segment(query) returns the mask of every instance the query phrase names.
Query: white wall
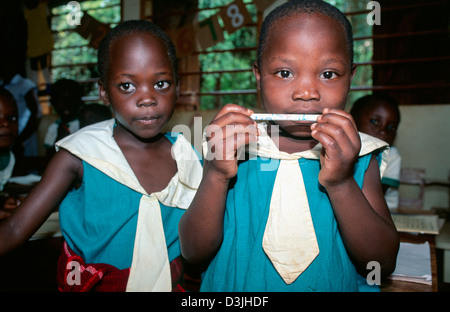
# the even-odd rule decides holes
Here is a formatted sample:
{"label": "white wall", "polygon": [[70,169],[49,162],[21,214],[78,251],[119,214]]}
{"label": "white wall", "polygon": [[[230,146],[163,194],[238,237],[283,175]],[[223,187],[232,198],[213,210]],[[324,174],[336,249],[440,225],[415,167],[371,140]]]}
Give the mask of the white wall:
{"label": "white wall", "polygon": [[[410,105],[400,106],[401,116],[401,120],[395,144],[398,148],[402,157],[402,167],[407,167],[424,168],[426,171],[426,179],[447,180],[450,172],[450,104],[445,105]],[[449,207],[449,190],[443,187],[433,187],[426,188],[424,208],[428,210],[433,207]],[[406,187],[400,187],[400,194],[408,194],[412,191]]]}

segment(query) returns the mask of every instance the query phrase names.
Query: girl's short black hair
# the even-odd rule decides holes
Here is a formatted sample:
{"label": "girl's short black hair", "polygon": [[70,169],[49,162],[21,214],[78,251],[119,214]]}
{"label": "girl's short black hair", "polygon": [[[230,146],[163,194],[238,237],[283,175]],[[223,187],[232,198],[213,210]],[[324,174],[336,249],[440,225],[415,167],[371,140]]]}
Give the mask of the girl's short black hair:
{"label": "girl's short black hair", "polygon": [[143,20],[128,20],[130,21],[125,21],[119,24],[110,31],[108,33],[103,39],[98,50],[98,68],[101,81],[105,82],[105,80],[109,67],[110,47],[115,40],[134,33],[148,33],[160,39],[165,45],[167,49],[168,56],[172,64],[175,80],[178,81],[178,69],[177,58],[175,48],[171,40],[166,33],[153,23]]}
{"label": "girl's short black hair", "polygon": [[269,33],[273,25],[279,20],[285,17],[289,17],[304,13],[305,14],[319,13],[328,16],[332,18],[341,24],[345,33],[347,49],[350,56],[351,65],[353,65],[353,59],[354,55],[353,48],[353,31],[352,26],[344,14],[337,8],[330,4],[320,0],[291,0],[277,7],[272,11],[268,15],[264,20],[260,32],[257,56],[257,64],[260,68],[262,56],[269,42]]}
{"label": "girl's short black hair", "polygon": [[383,93],[375,93],[373,94],[367,95],[360,98],[355,101],[350,111],[350,113],[353,117],[356,123],[358,124],[361,117],[363,116],[366,109],[375,105],[378,103],[385,103],[392,107],[396,111],[398,118],[399,123],[400,121],[400,113],[398,101],[393,97],[387,94]]}
{"label": "girl's short black hair", "polygon": [[17,107],[17,103],[12,93],[5,88],[4,86],[0,86],[0,97],[2,97],[9,101],[10,102],[15,106]]}
{"label": "girl's short black hair", "polygon": [[50,96],[53,97],[57,97],[62,94],[67,93],[68,93],[75,99],[79,100],[81,104],[81,100],[83,95],[83,89],[81,85],[76,81],[72,79],[61,78],[54,83],[53,83],[50,88]]}

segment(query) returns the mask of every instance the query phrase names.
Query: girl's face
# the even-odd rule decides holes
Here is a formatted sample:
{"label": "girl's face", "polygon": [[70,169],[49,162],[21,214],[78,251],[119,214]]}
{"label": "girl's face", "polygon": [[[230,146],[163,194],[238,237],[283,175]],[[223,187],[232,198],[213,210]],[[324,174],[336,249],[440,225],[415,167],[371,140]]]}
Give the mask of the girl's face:
{"label": "girl's face", "polygon": [[361,117],[356,121],[359,132],[360,131],[380,139],[392,145],[395,139],[398,126],[399,122],[399,117],[396,110],[390,105],[384,102],[378,102],[377,104],[367,108],[361,113]]}
{"label": "girl's face", "polygon": [[[262,56],[261,63],[261,68],[254,68],[257,84],[261,92],[263,106],[268,113],[299,113],[316,114],[321,113],[324,108],[335,108],[344,109],[346,102],[347,96],[355,70],[352,66],[346,44],[344,29],[337,21],[325,15],[314,13],[312,14],[302,14],[280,20],[273,25],[269,33],[269,43]],[[302,138],[310,138],[310,125],[291,121],[285,121],[276,123],[292,136]]]}
{"label": "girl's face", "polygon": [[82,103],[80,98],[75,98],[71,92],[66,91],[58,92],[58,94],[53,95],[51,99],[52,106],[54,107],[56,112],[58,113],[60,117],[64,122],[68,122],[73,120],[77,118],[78,110]]}
{"label": "girl's face", "polygon": [[161,40],[150,34],[137,32],[133,34],[116,39],[111,45],[110,50],[109,69],[107,73],[105,82],[99,84],[100,95],[105,104],[111,105],[119,127],[123,128],[138,137],[144,139],[149,139],[158,135],[172,116],[178,92],[178,87],[174,77],[173,68],[165,46]]}
{"label": "girl's face", "polygon": [[5,150],[10,148],[13,144],[18,134],[18,113],[17,109],[14,104],[10,102],[10,100],[0,95],[0,150]]}

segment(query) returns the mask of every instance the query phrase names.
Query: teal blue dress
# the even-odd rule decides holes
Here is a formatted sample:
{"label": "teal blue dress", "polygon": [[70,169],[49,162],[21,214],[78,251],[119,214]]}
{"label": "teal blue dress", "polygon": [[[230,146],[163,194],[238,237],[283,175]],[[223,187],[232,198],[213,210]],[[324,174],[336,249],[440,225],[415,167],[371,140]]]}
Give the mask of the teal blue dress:
{"label": "teal blue dress", "polygon": [[[89,164],[83,160],[83,180],[81,186],[77,189],[72,189],[63,200],[59,208],[60,227],[63,236],[69,247],[79,255],[87,263],[106,263],[114,266],[119,269],[131,268],[138,215],[139,205],[142,194],[118,182]],[[181,255],[178,234],[178,223],[185,209],[164,206],[160,201],[161,213],[169,260],[170,261]],[[166,136],[173,144],[176,138],[167,133]]]}
{"label": "teal blue dress", "polygon": [[[277,170],[261,170],[262,166],[268,166],[269,160],[275,163],[277,169],[280,160],[257,158],[241,162],[236,177],[229,189],[224,219],[224,235],[222,244],[217,254],[210,264],[203,277],[201,291],[249,291],[254,292],[267,291],[286,292],[298,291],[302,292],[315,291],[379,291],[379,286],[370,286],[366,283],[366,279],[358,274],[348,255],[341,237],[331,204],[325,190],[318,182],[318,175],[320,168],[319,160],[315,160],[300,158],[299,162],[303,177],[320,253],[304,272],[290,285],[286,284],[275,269],[262,247],[262,241],[268,216],[272,191],[274,184]],[[354,170],[354,177],[360,187],[362,187],[364,176],[371,158],[370,154],[359,158]]]}

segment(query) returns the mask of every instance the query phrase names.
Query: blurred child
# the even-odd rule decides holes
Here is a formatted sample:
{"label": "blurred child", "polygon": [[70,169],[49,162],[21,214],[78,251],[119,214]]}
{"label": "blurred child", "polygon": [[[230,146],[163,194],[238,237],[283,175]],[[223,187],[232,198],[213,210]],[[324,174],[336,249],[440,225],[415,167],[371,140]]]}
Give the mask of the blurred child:
{"label": "blurred child", "polygon": [[80,128],[84,128],[86,126],[102,121],[107,120],[112,118],[111,112],[108,106],[100,104],[95,103],[91,104],[84,105],[81,109],[79,113],[79,118]]}
{"label": "blurred child", "polygon": [[23,156],[38,156],[38,146],[37,131],[42,116],[40,104],[37,97],[37,86],[29,79],[22,77],[18,72],[19,65],[14,62],[14,60],[6,59],[0,61],[0,84],[12,94],[16,100],[18,112],[18,134],[13,151],[17,159]]}
{"label": "blurred child", "polygon": [[401,157],[399,151],[393,144],[396,137],[398,126],[400,122],[400,113],[397,101],[392,97],[385,94],[373,94],[362,97],[355,102],[350,112],[352,115],[359,130],[360,131],[387,142],[390,146],[390,150],[387,157],[387,166],[381,181],[387,204],[390,210],[394,212],[398,209],[399,194],[398,191],[401,168]]}
{"label": "blurred child", "polygon": [[98,50],[98,62],[100,71],[99,92],[101,100],[112,109],[115,118],[86,127],[56,143],[58,150],[48,165],[40,181],[11,216],[0,223],[0,254],[7,252],[27,240],[46,219],[55,207],[59,206],[60,227],[65,241],[58,267],[58,280],[60,291],[168,291],[179,289],[180,265],[181,261],[178,233],[178,222],[194,195],[202,175],[201,162],[193,147],[182,134],[160,132],[171,118],[179,89],[175,49],[167,35],[148,21],[127,21],[120,24],[107,34]]}
{"label": "blurred child", "polygon": [[[0,191],[2,191],[5,185],[11,176],[15,165],[15,157],[11,150],[18,134],[18,113],[16,101],[11,93],[3,87],[0,87]],[[2,203],[2,208],[0,208],[0,219],[7,217],[11,214],[11,210],[17,206],[17,205],[10,206],[11,202],[5,203],[6,198],[3,198]],[[12,197],[9,201],[15,201]]]}
{"label": "blurred child", "polygon": [[70,79],[60,79],[51,86],[50,98],[51,104],[60,118],[49,126],[44,141],[44,146],[47,151],[47,156],[50,158],[55,152],[55,142],[77,131],[80,127],[78,116],[79,110],[83,103],[82,98],[83,93],[82,89],[78,82]]}
{"label": "blurred child", "polygon": [[[263,22],[254,71],[263,106],[267,113],[282,114],[322,114],[313,124],[290,121],[277,121],[270,125],[256,124],[251,117],[252,111],[237,105],[227,105],[220,110],[206,131],[206,154],[203,178],[192,204],[180,222],[180,238],[182,253],[188,261],[201,263],[212,259],[202,281],[201,291],[378,291],[378,286],[369,284],[366,279],[368,262],[375,261],[380,265],[380,278],[389,274],[394,270],[399,243],[398,236],[382,194],[378,159],[386,145],[383,141],[358,133],[352,117],[344,109],[351,82],[356,70],[353,62],[352,29],[346,17],[334,7],[322,1],[292,0],[271,11]],[[250,142],[248,154],[238,162],[238,150]]]}

